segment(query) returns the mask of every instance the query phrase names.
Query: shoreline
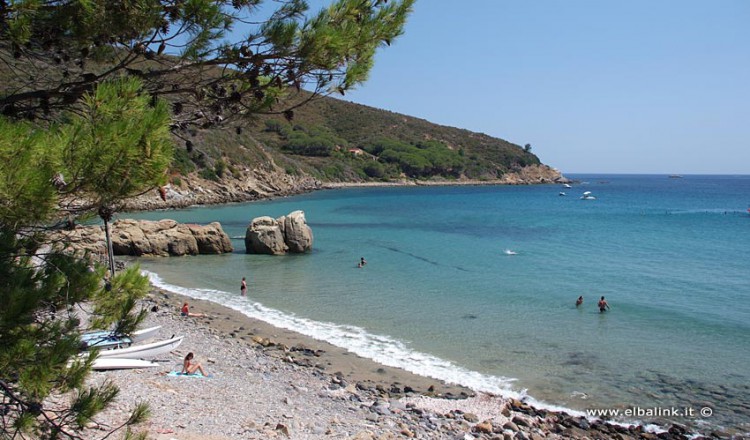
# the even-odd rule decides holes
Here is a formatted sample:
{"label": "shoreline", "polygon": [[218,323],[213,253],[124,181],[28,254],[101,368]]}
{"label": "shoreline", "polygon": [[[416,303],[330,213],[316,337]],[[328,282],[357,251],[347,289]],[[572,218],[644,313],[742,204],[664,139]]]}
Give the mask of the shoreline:
{"label": "shoreline", "polygon": [[347,381],[379,386],[387,390],[401,389],[403,395],[403,387],[410,387],[413,392],[436,397],[457,398],[464,398],[476,395],[473,391],[466,387],[448,384],[440,380],[418,375],[396,367],[385,366],[322,340],[318,340],[294,331],[277,327],[264,321],[249,317],[238,311],[211,301],[198,299],[153,287],[151,298],[160,309],[176,310],[185,302],[189,303],[192,311],[208,315],[208,318],[193,318],[211,327],[224,337],[261,347],[270,354],[282,356],[300,366],[314,368],[326,374],[344,377]]}
{"label": "shoreline", "polygon": [[[360,439],[429,438],[513,439],[540,440],[545,438],[562,439],[604,438],[656,440],[657,434],[643,425],[613,424],[534,407],[522,401],[472,391],[466,388],[379,364],[327,343],[249,317],[223,305],[170,292],[153,287],[143,307],[158,310],[150,312],[144,326],[161,325],[159,340],[173,335],[185,335],[183,343],[174,351],[157,359],[160,367],[141,370],[117,370],[92,373],[91,383],[114,382],[122,391],[112,408],[90,425],[86,439],[100,437],[99,427],[104,429],[121,424],[137,401],[150,403],[153,415],[139,430],[158,440],[213,440],[281,438],[302,439],[347,438]],[[192,351],[211,377],[206,379],[171,377],[168,372],[181,368],[182,357]],[[689,435],[683,426],[673,425],[658,434],[661,439],[687,439]],[[187,300],[192,312],[208,315],[204,317],[181,317],[178,308]]]}

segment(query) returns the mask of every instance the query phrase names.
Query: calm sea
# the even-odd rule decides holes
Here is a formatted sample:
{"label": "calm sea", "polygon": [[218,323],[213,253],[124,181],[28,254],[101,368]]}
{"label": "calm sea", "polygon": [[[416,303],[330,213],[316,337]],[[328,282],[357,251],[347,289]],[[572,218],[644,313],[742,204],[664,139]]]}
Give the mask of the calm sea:
{"label": "calm sea", "polygon": [[[218,221],[233,239],[235,254],[141,260],[158,285],[198,298],[208,299],[242,311],[250,316],[330,342],[377,361],[479,390],[529,398],[550,406],[581,410],[592,408],[688,408],[693,416],[664,418],[708,428],[719,426],[750,432],[750,176],[574,175],[580,182],[567,189],[559,185],[520,186],[364,188],[325,191],[270,201],[139,214],[135,217],[202,223]],[[264,215],[276,217],[302,209],[315,235],[314,251],[308,255],[269,256],[244,254],[244,232],[252,218]],[[249,297],[239,297],[240,277],[249,277]],[[604,295],[612,309],[600,315],[595,303]],[[583,191],[590,191],[596,200],[580,200]],[[573,305],[580,294],[585,298],[581,308]],[[361,256],[369,263],[362,269],[356,267]]]}

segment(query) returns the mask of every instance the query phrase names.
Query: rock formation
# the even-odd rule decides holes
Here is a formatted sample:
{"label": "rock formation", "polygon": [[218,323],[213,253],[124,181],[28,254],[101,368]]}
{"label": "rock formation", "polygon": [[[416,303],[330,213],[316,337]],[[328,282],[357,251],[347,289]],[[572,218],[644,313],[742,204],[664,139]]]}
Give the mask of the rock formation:
{"label": "rock formation", "polygon": [[313,238],[312,230],[306,223],[304,212],[298,210],[277,219],[267,216],[260,217],[253,219],[246,231],[245,239],[246,253],[280,255],[287,253],[303,253],[312,250]]}
{"label": "rock formation", "polygon": [[[150,221],[125,219],[113,222],[111,232],[114,255],[147,256],[172,256],[227,253],[233,250],[230,239],[217,221],[205,226],[191,224],[181,224],[173,220]],[[76,252],[87,252],[94,255],[106,255],[106,246],[103,226],[78,226],[73,230],[55,232],[50,239],[55,243]]]}

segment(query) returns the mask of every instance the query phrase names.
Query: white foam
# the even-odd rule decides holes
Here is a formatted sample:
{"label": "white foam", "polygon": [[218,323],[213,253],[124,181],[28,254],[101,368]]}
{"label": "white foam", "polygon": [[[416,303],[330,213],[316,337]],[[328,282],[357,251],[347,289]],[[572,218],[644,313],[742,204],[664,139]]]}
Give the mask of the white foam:
{"label": "white foam", "polygon": [[526,390],[512,390],[511,385],[516,379],[483,374],[466,369],[451,362],[428,354],[409,349],[404,343],[388,336],[371,334],[359,327],[305,319],[267,307],[258,302],[248,302],[246,297],[233,296],[226,292],[212,289],[186,288],[165,283],[156,273],[143,270],[143,274],[149,277],[152,284],[159,288],[193,298],[215,302],[240,312],[251,318],[261,320],[277,327],[287,329],[334,345],[387,366],[399,368],[423,376],[466,387],[475,391],[522,400],[536,407],[554,411],[561,411],[576,416],[585,414],[581,412],[535,400],[526,394]]}

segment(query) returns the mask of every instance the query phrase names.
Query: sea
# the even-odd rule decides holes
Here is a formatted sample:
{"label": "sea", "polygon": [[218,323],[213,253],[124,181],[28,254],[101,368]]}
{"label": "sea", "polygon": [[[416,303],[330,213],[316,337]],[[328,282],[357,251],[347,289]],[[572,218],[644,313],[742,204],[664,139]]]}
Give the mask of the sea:
{"label": "sea", "polygon": [[[742,434],[750,430],[750,175],[620,175],[567,175],[576,182],[571,185],[366,187],[319,191],[291,197],[247,203],[120,215],[127,218],[163,219],[203,224],[218,221],[231,239],[236,251],[226,255],[139,259],[142,268],[159,287],[196,298],[217,302],[253,317],[336,345],[375,361],[481,391],[528,400],[535,405],[590,416],[597,410],[615,411],[623,422],[680,423],[699,431],[722,430]],[[278,256],[245,254],[244,234],[253,217],[277,217],[302,209],[315,237],[311,254]],[[241,277],[248,278],[248,297],[239,296]],[[604,295],[611,309],[601,314],[596,303]],[[581,307],[574,304],[580,295],[585,299]],[[585,191],[593,199],[581,199]],[[361,257],[368,263],[358,268]]]}

